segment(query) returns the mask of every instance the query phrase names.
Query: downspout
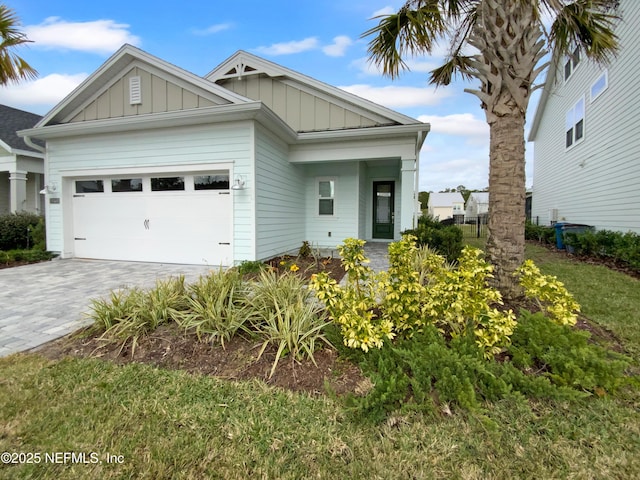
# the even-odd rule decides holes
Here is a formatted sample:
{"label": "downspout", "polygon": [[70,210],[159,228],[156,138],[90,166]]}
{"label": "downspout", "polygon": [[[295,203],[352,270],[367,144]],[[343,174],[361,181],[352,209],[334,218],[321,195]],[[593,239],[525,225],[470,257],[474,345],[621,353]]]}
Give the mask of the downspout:
{"label": "downspout", "polygon": [[22,137],[27,145],[36,150],[42,153],[46,153],[46,148],[36,144],[32,141],[30,137],[26,135]]}

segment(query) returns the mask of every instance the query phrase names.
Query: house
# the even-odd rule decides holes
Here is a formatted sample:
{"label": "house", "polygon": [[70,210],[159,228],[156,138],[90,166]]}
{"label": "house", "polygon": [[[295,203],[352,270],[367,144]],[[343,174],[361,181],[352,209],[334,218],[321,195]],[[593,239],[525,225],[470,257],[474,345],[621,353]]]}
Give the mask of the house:
{"label": "house", "polygon": [[358,237],[370,241],[399,239],[401,231],[413,227],[418,216],[417,195],[419,152],[430,126],[416,120],[246,52],[238,51],[202,78],[129,45],[125,45],[32,128],[19,133],[25,137],[46,140],[47,248],[67,257],[196,264],[229,265],[243,261],[260,260],[298,249],[306,240],[316,247],[334,248],[347,237]]}
{"label": "house", "polygon": [[469,197],[467,200],[465,208],[465,219],[469,219],[486,218],[488,216],[489,198],[489,192],[471,192]]}
{"label": "house", "polygon": [[452,218],[455,220],[463,220],[464,212],[464,199],[460,192],[442,192],[438,193],[430,193],[428,203],[428,214],[435,219],[440,221]]}
{"label": "house", "polygon": [[533,223],[548,224],[561,221],[592,225],[599,229],[640,232],[640,117],[636,114],[640,109],[640,96],[633,94],[640,71],[640,61],[637,53],[640,48],[640,1],[624,0],[619,3],[623,20],[615,27],[621,46],[619,53],[608,66],[599,66],[587,60],[578,49],[569,57],[557,62],[550,68],[534,118],[529,138],[534,144],[532,219]]}
{"label": "house", "polygon": [[16,132],[23,129],[33,127],[42,117],[22,110],[0,105],[0,214],[24,212],[42,213],[42,199],[40,193],[44,184],[44,154],[35,148],[41,148],[43,144],[32,146],[26,143],[24,139],[19,137]]}

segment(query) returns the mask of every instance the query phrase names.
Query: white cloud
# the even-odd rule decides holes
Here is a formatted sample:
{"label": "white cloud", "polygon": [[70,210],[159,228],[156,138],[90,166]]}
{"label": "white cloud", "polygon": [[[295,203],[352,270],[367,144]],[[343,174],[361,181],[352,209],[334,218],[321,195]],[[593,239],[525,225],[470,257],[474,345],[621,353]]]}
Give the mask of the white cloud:
{"label": "white cloud", "polygon": [[1,88],[0,91],[0,103],[4,104],[26,106],[43,106],[48,110],[58,103],[82,82],[88,75],[84,73],[70,75],[64,74],[51,74],[33,81],[24,82],[14,86]]}
{"label": "white cloud", "polygon": [[[350,65],[366,75],[373,76],[383,76],[383,71],[376,64],[370,61],[368,57],[361,57],[351,62]],[[426,60],[410,59],[405,61],[411,72],[428,73],[437,68],[440,64],[434,61]]]}
{"label": "white cloud", "polygon": [[340,57],[345,55],[347,48],[353,44],[353,42],[350,37],[342,35],[341,36],[337,36],[333,38],[334,43],[326,46],[322,49],[325,54],[329,56],[336,57]]}
{"label": "white cloud", "polygon": [[391,15],[397,13],[397,9],[396,9],[391,6],[386,6],[376,11],[372,14],[372,18],[378,17],[381,16]]}
{"label": "white cloud", "polygon": [[309,37],[299,41],[293,41],[273,44],[270,46],[261,46],[255,49],[260,53],[270,55],[282,55],[293,54],[315,49],[318,47],[318,41],[317,37]]}
{"label": "white cloud", "polygon": [[128,24],[117,23],[113,20],[99,20],[87,22],[69,22],[57,17],[49,17],[43,23],[24,27],[24,32],[36,47],[53,48],[59,48],[98,53],[111,53],[126,43],[136,45],[140,44],[140,38],[130,33]]}
{"label": "white cloud", "polygon": [[436,90],[430,87],[389,86],[377,87],[365,84],[357,84],[348,86],[341,86],[337,87],[346,91],[390,108],[402,108],[422,106],[430,106],[438,104],[445,98],[451,94],[443,89]]}
{"label": "white cloud", "polygon": [[435,133],[468,137],[473,137],[485,139],[488,144],[489,138],[489,127],[485,120],[476,117],[471,113],[464,113],[460,114],[453,114],[444,116],[430,115],[420,115],[417,120],[431,124],[431,132]]}
{"label": "white cloud", "polygon": [[230,29],[234,25],[230,23],[223,23],[221,24],[215,24],[203,29],[192,29],[192,34],[199,36],[206,36],[214,34]]}

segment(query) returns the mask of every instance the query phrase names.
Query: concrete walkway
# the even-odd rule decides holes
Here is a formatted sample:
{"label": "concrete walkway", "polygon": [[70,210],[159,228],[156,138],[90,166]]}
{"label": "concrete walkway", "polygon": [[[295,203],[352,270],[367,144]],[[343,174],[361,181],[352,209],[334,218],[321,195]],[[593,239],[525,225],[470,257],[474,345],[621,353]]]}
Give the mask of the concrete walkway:
{"label": "concrete walkway", "polygon": [[157,280],[184,274],[187,281],[195,281],[201,275],[209,271],[212,267],[204,266],[71,259],[53,261],[0,270],[0,357],[30,349],[74,331],[90,322],[84,314],[89,311],[90,299],[108,296],[111,290],[127,287],[152,287]]}

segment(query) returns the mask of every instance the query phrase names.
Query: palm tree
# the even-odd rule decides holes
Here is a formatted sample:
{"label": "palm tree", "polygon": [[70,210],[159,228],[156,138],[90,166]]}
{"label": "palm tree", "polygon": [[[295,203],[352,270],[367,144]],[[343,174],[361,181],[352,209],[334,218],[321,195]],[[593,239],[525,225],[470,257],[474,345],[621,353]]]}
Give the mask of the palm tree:
{"label": "palm tree", "polygon": [[30,42],[24,34],[18,31],[17,27],[20,23],[18,18],[12,10],[4,5],[0,5],[0,85],[6,85],[11,82],[35,78],[38,73],[24,59],[17,55],[12,51],[18,46]]}
{"label": "palm tree", "polygon": [[[479,98],[490,128],[490,164],[489,185],[490,195],[487,254],[495,269],[495,283],[506,298],[513,299],[521,295],[513,272],[524,262],[525,190],[525,150],[524,137],[525,115],[536,77],[548,67],[555,68],[559,59],[574,53],[577,48],[589,58],[601,63],[609,61],[619,47],[614,27],[619,17],[618,0],[408,0],[396,14],[383,16],[377,26],[364,33],[362,37],[373,36],[368,51],[371,60],[393,79],[408,68],[403,57],[431,54],[438,41],[449,42],[449,51],[444,64],[430,73],[430,84],[448,85],[456,74],[467,80],[480,80],[480,89],[464,89]],[[550,50],[551,60],[545,61]]]}

